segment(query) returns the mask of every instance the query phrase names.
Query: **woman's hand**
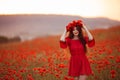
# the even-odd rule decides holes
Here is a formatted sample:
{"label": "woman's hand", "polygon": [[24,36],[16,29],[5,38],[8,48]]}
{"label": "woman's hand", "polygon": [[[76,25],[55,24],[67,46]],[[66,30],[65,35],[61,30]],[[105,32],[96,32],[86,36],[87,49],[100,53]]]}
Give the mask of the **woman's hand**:
{"label": "woman's hand", "polygon": [[85,30],[88,28],[86,27],[84,23],[82,28]]}
{"label": "woman's hand", "polygon": [[64,28],[64,32],[67,32],[66,28]]}

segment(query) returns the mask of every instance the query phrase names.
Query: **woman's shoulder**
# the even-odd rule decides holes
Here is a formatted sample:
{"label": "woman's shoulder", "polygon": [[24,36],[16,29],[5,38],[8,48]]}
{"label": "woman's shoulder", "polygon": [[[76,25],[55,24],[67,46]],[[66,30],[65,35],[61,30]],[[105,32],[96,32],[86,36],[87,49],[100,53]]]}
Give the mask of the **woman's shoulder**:
{"label": "woman's shoulder", "polygon": [[84,39],[89,37],[87,36],[83,36]]}
{"label": "woman's shoulder", "polygon": [[85,36],[83,37],[85,41],[89,39],[88,36]]}
{"label": "woman's shoulder", "polygon": [[68,43],[69,42],[71,41],[70,37],[66,37],[65,39]]}
{"label": "woman's shoulder", "polygon": [[70,38],[68,37],[64,38],[67,40],[70,40]]}
{"label": "woman's shoulder", "polygon": [[86,42],[86,44],[89,40],[88,36],[85,36],[83,37]]}

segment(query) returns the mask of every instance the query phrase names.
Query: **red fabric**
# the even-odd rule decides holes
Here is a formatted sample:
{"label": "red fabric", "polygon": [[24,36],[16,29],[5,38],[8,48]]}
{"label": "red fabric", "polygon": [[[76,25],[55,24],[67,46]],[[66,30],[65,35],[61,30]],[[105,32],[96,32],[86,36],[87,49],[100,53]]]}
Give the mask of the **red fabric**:
{"label": "red fabric", "polygon": [[[71,76],[75,76],[84,75],[88,75],[92,74],[92,70],[91,69],[90,64],[85,53],[84,48],[81,42],[79,41],[81,40],[73,40],[69,38],[68,39],[67,37],[65,42],[61,41],[60,42],[60,47],[64,49],[67,48],[68,45],[70,52],[71,56],[70,61],[68,75]],[[87,43],[88,47],[91,47],[95,45],[95,40],[94,39],[90,41],[89,42],[88,37],[85,37],[86,45]]]}

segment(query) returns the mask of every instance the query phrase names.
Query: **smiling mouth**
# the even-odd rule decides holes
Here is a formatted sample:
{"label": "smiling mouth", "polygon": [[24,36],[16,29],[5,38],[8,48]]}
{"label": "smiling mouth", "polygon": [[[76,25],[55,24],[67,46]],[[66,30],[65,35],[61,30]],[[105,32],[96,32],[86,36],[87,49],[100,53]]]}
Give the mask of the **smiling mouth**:
{"label": "smiling mouth", "polygon": [[74,33],[77,34],[78,34],[78,32]]}

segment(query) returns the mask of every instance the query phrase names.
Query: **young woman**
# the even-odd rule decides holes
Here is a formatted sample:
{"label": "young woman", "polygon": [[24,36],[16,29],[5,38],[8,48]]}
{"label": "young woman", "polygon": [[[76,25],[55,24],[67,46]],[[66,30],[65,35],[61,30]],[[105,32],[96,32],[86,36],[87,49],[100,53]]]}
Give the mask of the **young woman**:
{"label": "young woman", "polygon": [[[88,31],[87,27],[83,24],[81,20],[77,20],[76,22],[75,20],[71,22],[67,25],[65,30],[60,39],[60,47],[64,49],[67,48],[68,45],[70,52],[71,55],[69,68],[68,75],[74,77],[74,80],[86,80],[87,76],[91,74],[92,74],[92,72],[89,61],[88,60],[86,54],[87,50],[86,45],[87,43],[88,47],[91,47],[95,45],[95,41],[93,37],[89,31]],[[83,36],[82,29],[84,29],[88,36]],[[66,33],[70,33],[68,35],[68,37]]]}

